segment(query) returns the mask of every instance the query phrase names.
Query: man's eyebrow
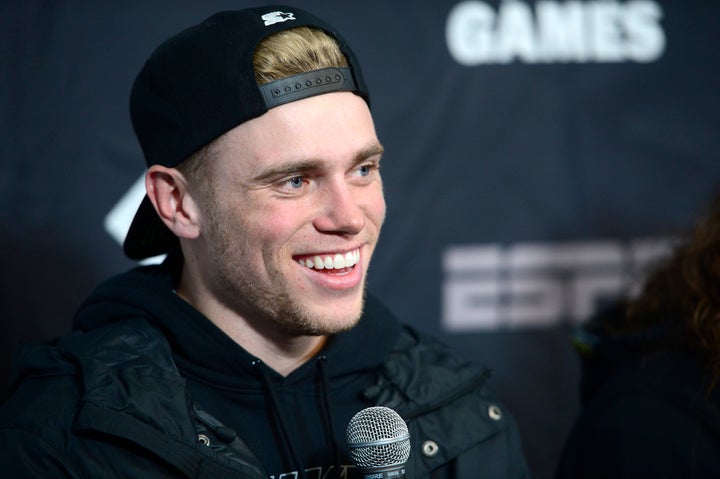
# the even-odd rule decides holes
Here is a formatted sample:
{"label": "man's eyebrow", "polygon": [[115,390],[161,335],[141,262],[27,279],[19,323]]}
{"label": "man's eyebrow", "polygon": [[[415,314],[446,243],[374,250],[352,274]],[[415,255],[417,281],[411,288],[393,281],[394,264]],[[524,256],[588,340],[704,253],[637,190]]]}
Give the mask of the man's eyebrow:
{"label": "man's eyebrow", "polygon": [[384,147],[380,143],[376,143],[363,150],[356,155],[355,159],[355,163],[359,163],[368,159],[374,156],[381,156],[384,152]]}
{"label": "man's eyebrow", "polygon": [[284,164],[277,167],[268,169],[263,171],[258,175],[253,177],[252,181],[256,183],[263,183],[275,180],[276,179],[299,174],[310,171],[315,171],[322,168],[322,162],[318,160],[301,160]]}
{"label": "man's eyebrow", "polygon": [[[281,165],[277,167],[268,169],[263,171],[250,180],[254,183],[265,183],[274,181],[275,179],[287,177],[313,171],[321,170],[326,165],[320,160],[299,160]],[[374,156],[382,155],[385,149],[378,143],[358,152],[353,161],[354,166]]]}

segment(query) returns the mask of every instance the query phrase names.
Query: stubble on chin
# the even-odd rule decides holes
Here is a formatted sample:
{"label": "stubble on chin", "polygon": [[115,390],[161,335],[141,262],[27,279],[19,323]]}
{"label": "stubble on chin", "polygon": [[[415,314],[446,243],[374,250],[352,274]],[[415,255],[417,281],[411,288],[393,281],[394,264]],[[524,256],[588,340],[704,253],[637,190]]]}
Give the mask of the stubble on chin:
{"label": "stubble on chin", "polygon": [[287,298],[284,302],[275,303],[282,306],[271,314],[271,320],[276,328],[286,334],[296,336],[327,336],[345,332],[355,327],[362,317],[365,301],[365,291],[355,312],[346,313],[344,317],[340,317],[332,311],[322,312],[310,311],[308,307],[303,307]]}
{"label": "stubble on chin", "polygon": [[269,290],[241,275],[229,262],[217,264],[222,285],[221,290],[225,291],[225,302],[229,308],[234,310],[257,330],[269,329],[268,333],[273,336],[278,335],[287,337],[314,336],[328,336],[348,331],[357,325],[362,315],[365,303],[366,293],[364,287],[357,304],[351,307],[349,311],[340,313],[319,303],[310,304],[282,289]]}

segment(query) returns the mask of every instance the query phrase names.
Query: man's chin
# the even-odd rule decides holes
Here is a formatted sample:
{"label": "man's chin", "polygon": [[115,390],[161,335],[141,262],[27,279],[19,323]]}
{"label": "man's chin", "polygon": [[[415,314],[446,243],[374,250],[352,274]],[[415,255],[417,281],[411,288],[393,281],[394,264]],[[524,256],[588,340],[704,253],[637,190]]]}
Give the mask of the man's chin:
{"label": "man's chin", "polygon": [[332,317],[325,317],[321,318],[317,317],[307,322],[300,328],[303,335],[314,336],[325,336],[337,334],[348,331],[357,325],[362,314],[358,313],[352,316],[344,318]]}
{"label": "man's chin", "polygon": [[297,327],[296,333],[309,336],[326,336],[341,333],[349,330],[356,326],[361,319],[364,301],[361,300],[355,304],[345,306],[335,305],[328,307],[318,308],[313,311],[307,311],[300,320],[295,323]]}

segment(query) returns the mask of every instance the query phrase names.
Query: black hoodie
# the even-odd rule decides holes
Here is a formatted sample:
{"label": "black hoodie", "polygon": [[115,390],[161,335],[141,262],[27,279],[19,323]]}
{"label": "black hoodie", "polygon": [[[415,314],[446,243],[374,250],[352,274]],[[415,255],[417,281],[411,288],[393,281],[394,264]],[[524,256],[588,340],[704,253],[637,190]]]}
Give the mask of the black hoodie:
{"label": "black hoodie", "polygon": [[377,382],[377,369],[398,339],[400,324],[385,307],[371,296],[366,301],[365,312],[359,324],[348,332],[335,335],[319,354],[285,377],[268,367],[241,347],[199,312],[173,292],[179,272],[176,264],[167,259],[163,266],[146,266],[113,278],[98,287],[81,306],[76,318],[76,327],[83,331],[93,330],[107,323],[124,319],[143,317],[161,330],[170,343],[174,360],[181,374],[187,381],[193,402],[227,426],[226,434],[238,434],[258,457],[271,476],[279,477],[284,473],[298,473],[301,478],[305,469],[319,471],[322,478],[331,467],[350,465],[344,442],[344,432],[348,422],[355,413],[371,404],[362,391]]}

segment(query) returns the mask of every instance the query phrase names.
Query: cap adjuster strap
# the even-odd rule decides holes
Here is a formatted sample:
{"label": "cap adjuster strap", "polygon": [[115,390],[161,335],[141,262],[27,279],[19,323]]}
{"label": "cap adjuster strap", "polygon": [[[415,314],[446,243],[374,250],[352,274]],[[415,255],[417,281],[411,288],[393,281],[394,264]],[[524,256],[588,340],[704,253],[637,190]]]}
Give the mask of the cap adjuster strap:
{"label": "cap adjuster strap", "polygon": [[358,91],[350,68],[346,67],[337,68],[331,67],[298,74],[282,79],[274,81],[259,87],[268,109],[287,103],[321,94],[338,91]]}

